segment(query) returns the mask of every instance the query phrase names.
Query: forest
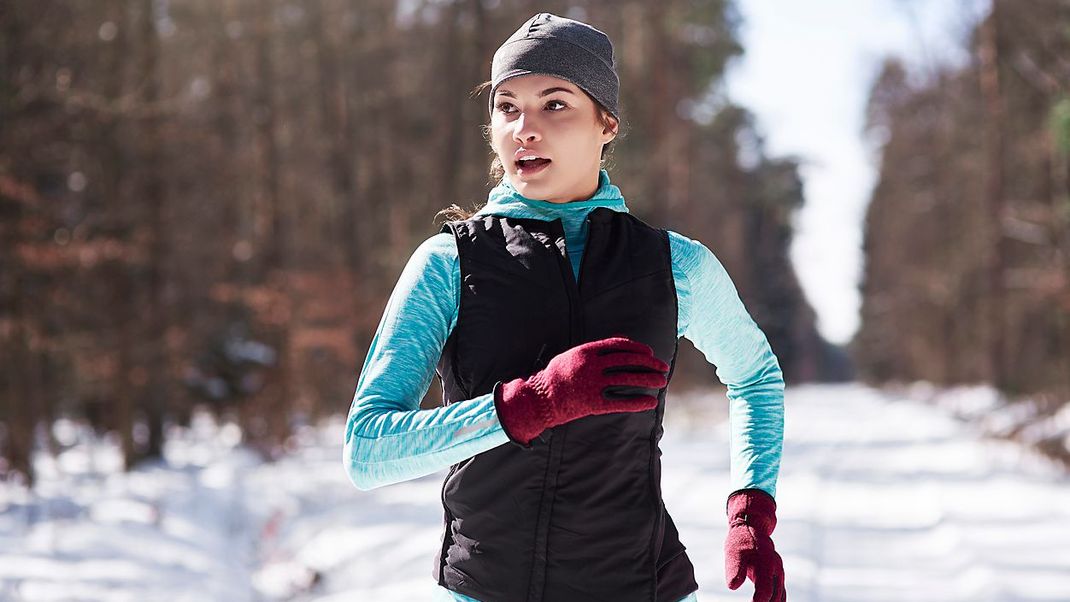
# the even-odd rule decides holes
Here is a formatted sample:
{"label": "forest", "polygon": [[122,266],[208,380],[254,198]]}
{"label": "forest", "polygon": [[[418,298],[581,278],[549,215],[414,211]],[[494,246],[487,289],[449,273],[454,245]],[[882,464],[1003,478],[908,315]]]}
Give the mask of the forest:
{"label": "forest", "polygon": [[[891,57],[869,91],[867,132],[882,159],[866,219],[862,326],[844,349],[823,340],[789,259],[794,215],[806,201],[797,158],[769,156],[752,112],[724,95],[725,69],[742,55],[738,11],[731,0],[582,2],[501,0],[101,0],[93,3],[10,0],[0,5],[0,456],[0,471],[33,482],[33,451],[59,452],[50,426],[61,417],[77,419],[118,442],[127,468],[162,454],[169,430],[186,425],[197,407],[240,426],[244,441],[269,460],[294,447],[294,428],[347,411],[365,354],[393,286],[412,249],[439,230],[439,211],[450,206],[479,207],[490,188],[486,100],[472,91],[488,78],[492,50],[521,22],[539,9],[596,23],[615,41],[624,122],[606,165],[637,217],[705,242],[724,264],[792,384],[857,379],[876,385],[923,380],[942,385],[988,381],[1010,396],[1030,395],[1054,412],[1070,398],[1070,5],[1061,0],[997,1],[971,37],[971,64],[922,79]],[[683,341],[674,380],[681,388],[717,383],[713,366]],[[425,395],[423,408],[442,403],[437,381]]]}
{"label": "forest", "polygon": [[[867,105],[867,133],[879,144],[881,164],[864,225],[864,271],[861,327],[850,346],[861,379],[871,383],[923,381],[944,387],[969,383],[989,383],[1011,402],[1028,399],[1036,420],[1057,415],[1070,401],[1070,3],[1056,0],[1017,2],[997,0],[969,38],[970,64],[964,69],[940,69],[921,79],[896,60],[888,59],[873,85]],[[1070,465],[1070,439],[1058,432],[1045,450]]]}

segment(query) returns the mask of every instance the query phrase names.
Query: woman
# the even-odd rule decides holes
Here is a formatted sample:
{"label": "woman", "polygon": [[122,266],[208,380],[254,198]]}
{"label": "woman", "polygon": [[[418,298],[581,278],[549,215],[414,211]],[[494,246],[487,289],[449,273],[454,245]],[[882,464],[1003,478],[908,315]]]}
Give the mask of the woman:
{"label": "woman", "polygon": [[[488,602],[697,601],[693,566],[661,496],[659,446],[666,393],[680,336],[687,336],[716,368],[730,399],[732,490],[726,505],[729,526],[724,548],[727,585],[735,590],[749,577],[755,584],[754,601],[786,601],[782,562],[770,538],[776,523],[774,500],[783,433],[783,380],[778,361],[741,302],[728,273],[705,245],[675,232],[654,228],[633,217],[600,161],[619,130],[618,83],[610,39],[588,24],[540,12],[527,21],[494,53],[490,82],[490,140],[500,181],[477,214],[450,221],[415,250],[389,300],[361,373],[347,423],[343,462],[355,487],[365,490],[450,468],[442,489],[445,527],[433,569],[438,599]],[[419,410],[435,370],[443,386],[444,406]]]}

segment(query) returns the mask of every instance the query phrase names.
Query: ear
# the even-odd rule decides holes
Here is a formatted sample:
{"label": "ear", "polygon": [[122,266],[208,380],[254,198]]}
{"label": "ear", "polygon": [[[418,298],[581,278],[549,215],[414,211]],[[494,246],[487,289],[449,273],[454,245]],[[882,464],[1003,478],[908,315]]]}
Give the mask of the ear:
{"label": "ear", "polygon": [[616,119],[611,117],[610,120],[612,122],[612,126],[609,128],[603,128],[602,135],[603,133],[603,144],[607,143],[614,139],[618,132],[619,128],[619,124]]}

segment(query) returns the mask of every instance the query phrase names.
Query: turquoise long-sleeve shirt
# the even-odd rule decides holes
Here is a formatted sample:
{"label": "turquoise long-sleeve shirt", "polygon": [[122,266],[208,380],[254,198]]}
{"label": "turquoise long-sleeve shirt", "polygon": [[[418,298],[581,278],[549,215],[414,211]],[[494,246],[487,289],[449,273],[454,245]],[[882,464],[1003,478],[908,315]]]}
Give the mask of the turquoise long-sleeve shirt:
{"label": "turquoise long-sleeve shirt", "polygon": [[[348,415],[343,450],[343,465],[353,485],[363,491],[431,474],[477,454],[509,442],[498,419],[491,393],[425,411],[418,407],[432,381],[443,346],[457,323],[460,294],[460,273],[456,243],[451,232],[440,232],[423,241],[410,257],[388,301],[364,363]],[[668,230],[672,266],[678,302],[678,335],[688,338],[716,368],[716,376],[726,386],[729,405],[731,490],[756,487],[775,497],[782,448],[784,415],[782,371],[767,339],[746,310],[727,271],[713,253],[700,242]],[[524,198],[505,178],[489,192],[487,204],[476,213],[547,220],[562,219],[568,255],[576,278],[587,238],[585,217],[595,206],[629,212],[624,197],[602,168],[597,191],[588,200],[559,203]]]}

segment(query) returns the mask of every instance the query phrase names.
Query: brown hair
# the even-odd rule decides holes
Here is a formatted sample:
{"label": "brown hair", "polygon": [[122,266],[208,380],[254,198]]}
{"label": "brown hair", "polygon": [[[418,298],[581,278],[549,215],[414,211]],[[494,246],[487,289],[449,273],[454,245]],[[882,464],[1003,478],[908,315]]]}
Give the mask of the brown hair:
{"label": "brown hair", "polygon": [[[597,120],[604,128],[612,128],[614,121],[617,121],[617,134],[614,139],[602,146],[600,160],[602,167],[606,166],[607,157],[610,153],[615,141],[623,135],[623,120],[618,121],[606,107],[580,88],[584,93],[595,104]],[[436,214],[435,219],[441,216],[445,217],[446,221],[469,219],[479,209],[475,206],[470,210],[462,208],[455,204],[441,210]],[[494,182],[500,181],[505,175],[504,168],[499,159],[491,146],[491,160],[488,171],[489,181]],[[493,83],[489,79],[476,86],[470,93],[471,98],[477,96]],[[480,129],[485,140],[491,145],[489,138],[491,124],[481,124]]]}

